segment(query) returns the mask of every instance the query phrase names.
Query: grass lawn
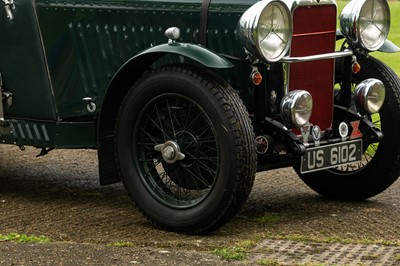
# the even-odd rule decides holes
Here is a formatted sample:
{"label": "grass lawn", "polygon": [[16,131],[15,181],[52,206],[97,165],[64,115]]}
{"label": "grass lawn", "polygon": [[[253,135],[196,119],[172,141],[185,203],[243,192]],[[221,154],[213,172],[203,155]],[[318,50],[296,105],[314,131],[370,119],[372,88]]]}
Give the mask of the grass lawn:
{"label": "grass lawn", "polygon": [[[400,14],[400,1],[389,1],[389,4],[391,12],[391,26],[388,39],[400,47],[400,16],[397,14]],[[396,71],[396,73],[400,76],[400,52],[396,53],[387,53],[375,52],[370,54],[378,58],[383,61]],[[338,15],[343,8],[349,1],[338,1]]]}

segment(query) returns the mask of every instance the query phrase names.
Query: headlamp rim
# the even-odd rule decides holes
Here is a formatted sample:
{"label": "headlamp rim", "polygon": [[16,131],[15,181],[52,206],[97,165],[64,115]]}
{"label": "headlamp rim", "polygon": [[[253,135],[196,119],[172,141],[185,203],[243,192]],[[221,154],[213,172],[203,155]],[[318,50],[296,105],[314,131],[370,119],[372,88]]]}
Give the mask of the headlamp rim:
{"label": "headlamp rim", "polygon": [[[341,32],[345,35],[347,40],[351,43],[367,51],[372,52],[380,49],[387,39],[390,30],[391,18],[390,8],[386,0],[352,0],[344,7],[339,17],[340,21],[340,26]],[[361,19],[361,12],[367,1],[379,1],[383,6],[384,14],[387,18],[385,27],[384,37],[381,42],[376,41],[374,47],[366,45],[362,38],[362,34],[360,29],[361,25],[360,21]]]}
{"label": "headlamp rim", "polygon": [[[237,28],[238,36],[242,44],[249,53],[256,58],[263,61],[270,62],[277,62],[288,53],[292,39],[293,31],[293,20],[290,8],[285,1],[279,0],[264,0],[253,4],[250,8],[245,11],[239,20]],[[267,8],[272,4],[277,4],[281,6],[285,10],[288,20],[288,27],[289,31],[288,33],[289,37],[285,47],[278,56],[273,58],[265,56],[265,52],[262,51],[260,44],[260,39],[263,38],[259,36],[260,19],[262,14],[266,8]]]}

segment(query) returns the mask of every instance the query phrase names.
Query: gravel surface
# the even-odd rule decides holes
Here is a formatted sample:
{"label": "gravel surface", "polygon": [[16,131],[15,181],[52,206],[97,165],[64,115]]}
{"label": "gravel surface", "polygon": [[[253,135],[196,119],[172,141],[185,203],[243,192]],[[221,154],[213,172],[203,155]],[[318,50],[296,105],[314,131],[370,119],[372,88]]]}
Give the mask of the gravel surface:
{"label": "gravel surface", "polygon": [[[0,152],[0,234],[6,235],[13,232],[38,236],[42,235],[51,239],[51,243],[19,243],[7,241],[0,242],[0,265],[99,265],[151,265],[157,263],[161,265],[220,265],[236,263],[245,264],[300,265],[330,264],[400,265],[400,181],[396,183],[383,193],[369,200],[358,202],[343,202],[324,199],[304,185],[291,168],[272,171],[257,174],[255,185],[248,201],[237,217],[221,229],[207,236],[187,236],[159,230],[151,225],[134,206],[121,184],[99,187],[96,150],[56,150],[43,157],[34,157],[39,153],[39,149],[27,148],[24,152],[13,146],[1,145]],[[246,257],[239,261],[226,259],[210,251],[216,250],[245,251]],[[130,247],[115,247],[125,243]]]}

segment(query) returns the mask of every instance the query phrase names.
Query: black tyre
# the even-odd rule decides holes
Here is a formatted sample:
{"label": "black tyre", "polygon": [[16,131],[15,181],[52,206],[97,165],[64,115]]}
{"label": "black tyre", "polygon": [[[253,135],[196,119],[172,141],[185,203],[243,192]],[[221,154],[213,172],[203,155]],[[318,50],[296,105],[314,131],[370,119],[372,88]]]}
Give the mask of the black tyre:
{"label": "black tyre", "polygon": [[323,196],[334,199],[347,200],[360,200],[368,198],[378,194],[383,191],[396,181],[400,173],[399,169],[400,155],[400,143],[399,139],[400,125],[400,82],[398,76],[386,65],[380,61],[371,57],[367,58],[358,56],[358,61],[361,66],[361,71],[353,77],[353,83],[357,84],[363,80],[369,78],[375,78],[382,81],[386,90],[386,96],[384,104],[378,114],[374,114],[370,118],[375,125],[382,130],[384,137],[380,143],[367,143],[362,162],[358,164],[347,165],[327,170],[306,174],[299,174],[300,178],[312,189]]}
{"label": "black tyre", "polygon": [[193,234],[205,233],[216,229],[228,222],[238,211],[248,197],[253,184],[256,168],[256,158],[253,129],[247,112],[239,97],[231,87],[204,70],[181,67],[165,67],[148,73],[134,85],[125,98],[119,113],[116,128],[116,153],[122,178],[132,199],[143,213],[153,222],[164,229]]}

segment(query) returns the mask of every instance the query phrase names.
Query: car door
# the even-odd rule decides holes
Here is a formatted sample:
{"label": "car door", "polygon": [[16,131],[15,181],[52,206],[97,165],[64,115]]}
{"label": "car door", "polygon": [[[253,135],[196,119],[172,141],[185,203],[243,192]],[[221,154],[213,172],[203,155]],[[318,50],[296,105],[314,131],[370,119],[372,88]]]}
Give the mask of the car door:
{"label": "car door", "polygon": [[44,121],[55,121],[57,116],[53,93],[48,73],[48,69],[44,52],[41,36],[38,25],[34,2],[34,0],[0,0],[0,71],[2,79],[3,91],[12,93],[12,102],[5,103],[3,107],[6,118],[11,119],[37,120]]}

